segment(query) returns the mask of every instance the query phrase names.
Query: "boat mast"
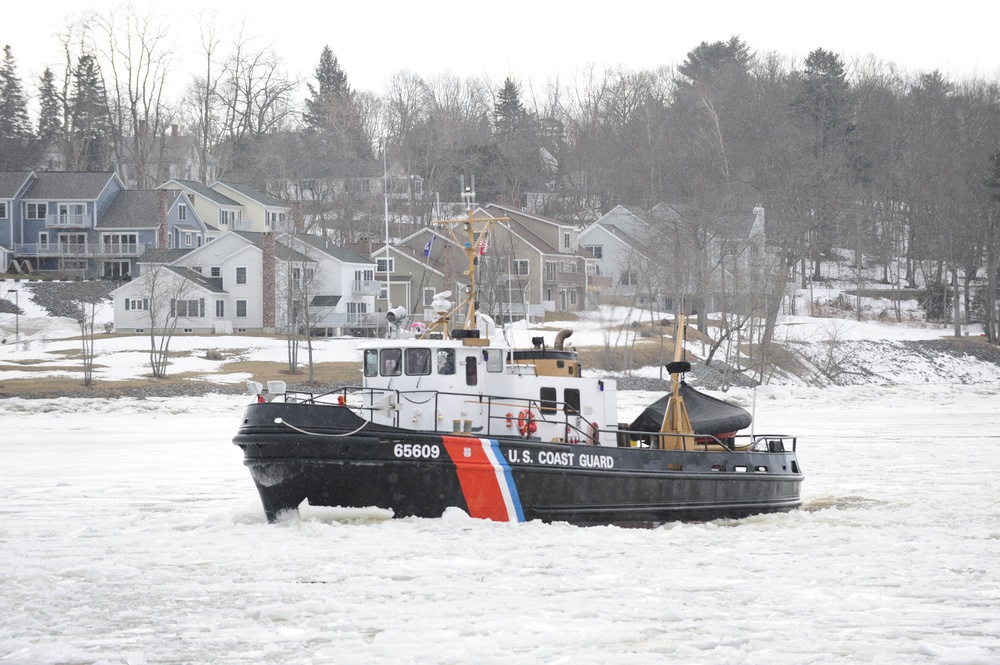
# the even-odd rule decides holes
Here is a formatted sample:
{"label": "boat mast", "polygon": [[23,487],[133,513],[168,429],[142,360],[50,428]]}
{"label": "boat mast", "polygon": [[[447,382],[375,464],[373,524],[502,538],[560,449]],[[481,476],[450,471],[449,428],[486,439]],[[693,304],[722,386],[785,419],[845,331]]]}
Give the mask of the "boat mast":
{"label": "boat mast", "polygon": [[[465,252],[467,267],[463,274],[467,276],[469,281],[465,296],[457,306],[428,327],[427,333],[436,327],[443,327],[444,335],[448,335],[448,322],[452,315],[465,308],[466,312],[464,329],[473,330],[477,328],[476,310],[478,305],[477,294],[477,270],[480,257],[485,253],[490,233],[495,223],[510,220],[507,216],[495,217],[475,217],[475,176],[472,176],[470,188],[465,186],[465,180],[463,175],[462,180],[462,195],[466,210],[466,219],[460,223],[454,220],[432,220],[433,225],[446,226],[451,239]],[[459,223],[464,231],[464,238],[460,239],[455,230]]]}
{"label": "boat mast", "polygon": [[667,369],[671,376],[671,395],[668,401],[661,427],[661,432],[676,435],[674,436],[658,436],[660,449],[685,450],[686,437],[681,435],[690,435],[694,434],[683,398],[680,394],[680,374],[690,371],[690,363],[683,361],[683,347],[686,324],[686,318],[685,314],[679,314],[676,323],[674,362],[667,365]]}

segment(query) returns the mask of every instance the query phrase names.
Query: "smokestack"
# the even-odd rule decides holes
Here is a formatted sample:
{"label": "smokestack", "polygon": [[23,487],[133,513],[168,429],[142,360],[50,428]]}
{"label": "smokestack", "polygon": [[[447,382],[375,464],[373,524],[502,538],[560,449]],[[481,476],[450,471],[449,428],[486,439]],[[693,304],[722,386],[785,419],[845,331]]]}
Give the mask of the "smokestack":
{"label": "smokestack", "polygon": [[168,192],[162,188],[158,192],[158,223],[157,248],[169,248],[168,240],[169,236],[168,220],[167,215],[167,202]]}
{"label": "smokestack", "polygon": [[273,233],[265,232],[262,236],[262,294],[263,316],[262,324],[265,332],[271,331],[275,328],[276,316],[275,247],[275,239]]}
{"label": "smokestack", "polygon": [[292,205],[293,230],[295,234],[300,234],[304,232],[304,217],[302,207],[302,203],[296,200]]}

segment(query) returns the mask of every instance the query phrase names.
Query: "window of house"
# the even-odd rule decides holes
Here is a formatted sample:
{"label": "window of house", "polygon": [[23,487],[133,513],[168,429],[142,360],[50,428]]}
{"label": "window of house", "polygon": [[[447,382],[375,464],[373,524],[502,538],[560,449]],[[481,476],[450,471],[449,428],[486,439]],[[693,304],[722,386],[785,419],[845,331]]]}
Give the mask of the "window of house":
{"label": "window of house", "polygon": [[236,300],[236,317],[243,318],[247,317],[247,300]]}
{"label": "window of house", "polygon": [[47,204],[43,203],[28,203],[26,206],[26,219],[45,219],[47,212]]}
{"label": "window of house", "polygon": [[526,259],[515,259],[513,263],[513,274],[517,275],[521,275],[525,276],[529,274],[529,261]]}
{"label": "window of house", "polygon": [[221,277],[221,266],[211,266],[210,269],[210,277],[216,278]]}
{"label": "window of house", "polygon": [[408,375],[429,375],[431,372],[431,350],[428,348],[411,348],[405,350],[405,373]]}
{"label": "window of house", "polygon": [[568,232],[563,232],[563,248],[568,250],[571,246],[571,234]]}
{"label": "window of house", "polygon": [[193,233],[187,232],[184,233],[185,245],[189,247],[192,246],[193,242]]}
{"label": "window of house", "polygon": [[357,281],[374,281],[374,271],[370,270],[356,270],[354,274],[354,279]]}
{"label": "window of house", "polygon": [[40,232],[38,236],[38,242],[41,247],[47,247],[49,243],[49,234],[46,232]]}
{"label": "window of house", "polygon": [[633,286],[637,285],[637,277],[634,271],[623,271],[621,274],[621,278],[620,283],[624,286]]}
{"label": "window of house", "polygon": [[127,261],[104,261],[102,267],[102,273],[105,278],[114,279],[130,276],[130,262],[126,260]]}
{"label": "window of house", "polygon": [[431,307],[434,298],[435,289],[431,288],[423,288],[423,303],[424,307]]}
{"label": "window of house", "polygon": [[8,214],[7,209],[7,203],[5,202],[0,202],[0,218],[7,218]]}
{"label": "window of house", "polygon": [[187,300],[180,300],[172,301],[173,305],[171,314],[178,317],[195,318],[204,317],[204,299],[189,299]]}
{"label": "window of house", "polygon": [[58,204],[58,215],[56,223],[62,225],[83,225],[85,221],[86,204]]}
{"label": "window of house", "polygon": [[394,272],[394,258],[380,258],[376,260],[376,272],[380,272],[384,273],[387,272],[391,273]]}
{"label": "window of house", "polygon": [[191,270],[199,274],[202,274],[202,267],[200,266],[192,266]]}
{"label": "window of house", "polygon": [[148,299],[142,298],[125,298],[124,302],[125,310],[128,311],[148,311]]}
{"label": "window of house", "polygon": [[185,205],[181,204],[178,207],[178,221],[186,221],[186,216],[187,218],[186,211],[187,209]]}
{"label": "window of house", "polygon": [[247,267],[236,267],[236,284],[247,284]]}
{"label": "window of house", "polygon": [[576,305],[577,303],[577,293],[574,289],[569,292],[570,304],[572,305]]}
{"label": "window of house", "polygon": [[383,376],[397,376],[401,374],[402,366],[401,360],[402,358],[402,349],[384,349],[380,351],[380,374]]}
{"label": "window of house", "polygon": [[225,300],[215,300],[215,315],[217,318],[221,318],[225,317]]}
{"label": "window of house", "polygon": [[585,245],[585,249],[595,256],[595,258],[599,259],[603,259],[603,245]]}

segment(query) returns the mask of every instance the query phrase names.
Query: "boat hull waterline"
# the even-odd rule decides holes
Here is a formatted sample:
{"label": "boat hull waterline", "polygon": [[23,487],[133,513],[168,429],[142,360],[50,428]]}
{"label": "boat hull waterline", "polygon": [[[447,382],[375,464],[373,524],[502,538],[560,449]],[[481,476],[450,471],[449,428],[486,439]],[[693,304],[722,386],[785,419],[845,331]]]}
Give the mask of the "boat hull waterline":
{"label": "boat hull waterline", "polygon": [[561,521],[581,525],[651,526],[672,521],[700,521],[793,510],[799,506],[802,475],[794,452],[783,445],[753,450],[668,450],[544,442],[512,435],[487,438],[465,435],[409,430],[367,422],[344,406],[286,402],[249,404],[234,443],[241,447],[269,521],[276,521],[284,511],[295,511],[304,500],[313,506],[390,509],[395,517],[439,517],[450,508],[460,508],[472,517],[501,521]]}

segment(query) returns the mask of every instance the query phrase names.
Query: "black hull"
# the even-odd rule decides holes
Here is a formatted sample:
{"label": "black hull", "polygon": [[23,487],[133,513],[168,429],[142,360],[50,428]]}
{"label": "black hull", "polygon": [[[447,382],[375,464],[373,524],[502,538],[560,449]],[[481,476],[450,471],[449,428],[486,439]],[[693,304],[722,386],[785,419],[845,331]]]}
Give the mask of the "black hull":
{"label": "black hull", "polygon": [[347,408],[296,403],[262,403],[249,405],[235,443],[241,447],[269,520],[274,521],[282,511],[295,510],[304,499],[317,506],[374,507],[391,509],[395,517],[439,517],[450,507],[458,507],[474,517],[505,521],[544,520],[586,525],[650,525],[679,520],[709,520],[791,510],[799,506],[802,478],[794,452],[665,451],[642,448],[616,448],[541,442],[513,436],[487,439],[433,432],[418,432],[367,424]]}

